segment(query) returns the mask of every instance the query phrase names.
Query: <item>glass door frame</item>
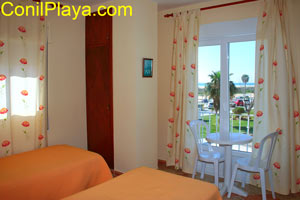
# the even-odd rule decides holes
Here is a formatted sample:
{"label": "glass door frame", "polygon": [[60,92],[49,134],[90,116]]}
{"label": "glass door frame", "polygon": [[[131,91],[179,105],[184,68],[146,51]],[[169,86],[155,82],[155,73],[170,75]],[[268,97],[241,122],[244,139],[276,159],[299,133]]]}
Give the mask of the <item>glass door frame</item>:
{"label": "glass door frame", "polygon": [[[219,109],[220,115],[220,134],[224,136],[228,136],[229,138],[230,124],[230,102],[229,79],[229,64],[230,60],[229,49],[229,45],[230,43],[239,42],[256,41],[256,34],[249,34],[245,35],[239,35],[220,38],[216,38],[207,40],[199,40],[199,47],[206,46],[212,46],[219,45],[221,50],[220,55],[221,60],[220,63],[221,63],[220,70],[221,74],[220,93],[220,111]],[[217,126],[216,129],[217,131]]]}

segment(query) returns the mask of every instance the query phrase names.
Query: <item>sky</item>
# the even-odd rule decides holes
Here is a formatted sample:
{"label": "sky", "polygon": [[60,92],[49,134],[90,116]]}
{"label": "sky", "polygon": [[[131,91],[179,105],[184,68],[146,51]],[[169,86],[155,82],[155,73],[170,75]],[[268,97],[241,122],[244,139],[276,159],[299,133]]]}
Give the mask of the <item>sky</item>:
{"label": "sky", "polygon": [[[249,75],[249,83],[255,83],[255,41],[247,41],[245,42],[237,42],[229,44],[229,73],[231,73],[230,79],[235,83],[242,83],[241,77],[245,74]],[[211,81],[208,75],[212,73],[212,71],[220,71],[221,55],[220,56],[221,45],[215,46],[203,46],[199,47],[198,64],[198,83],[206,83]]]}

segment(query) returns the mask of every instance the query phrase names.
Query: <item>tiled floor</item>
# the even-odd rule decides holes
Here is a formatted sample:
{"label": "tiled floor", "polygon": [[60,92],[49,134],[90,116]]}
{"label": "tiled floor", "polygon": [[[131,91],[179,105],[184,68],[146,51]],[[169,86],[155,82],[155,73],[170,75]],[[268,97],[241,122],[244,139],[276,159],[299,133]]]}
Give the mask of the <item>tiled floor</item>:
{"label": "tiled floor", "polygon": [[[231,199],[234,200],[258,200],[262,199],[261,194],[261,189],[252,185],[246,185],[245,189],[248,193],[249,194],[247,198],[235,195],[232,195]],[[159,166],[158,166],[160,170],[188,177],[191,177],[191,175],[185,173],[180,170],[175,170],[174,167],[165,167],[167,166],[163,163],[159,163]],[[300,200],[300,193],[296,194],[292,194],[287,196],[278,194],[276,194],[276,199],[283,200]],[[212,183],[214,182],[213,177],[208,175],[205,175],[204,181],[206,181]],[[270,199],[271,200],[272,198],[271,192],[267,191],[267,198],[268,200]],[[197,174],[196,178],[199,179],[199,174]],[[225,199],[227,199],[227,197],[222,198]],[[220,181],[222,181],[221,178]]]}

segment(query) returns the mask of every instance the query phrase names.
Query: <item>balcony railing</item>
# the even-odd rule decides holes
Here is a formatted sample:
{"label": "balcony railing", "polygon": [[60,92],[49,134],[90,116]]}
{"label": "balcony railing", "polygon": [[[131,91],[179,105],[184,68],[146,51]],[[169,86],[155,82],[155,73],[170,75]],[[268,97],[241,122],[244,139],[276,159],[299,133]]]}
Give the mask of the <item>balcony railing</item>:
{"label": "balcony railing", "polygon": [[[251,115],[245,114],[237,114],[231,113],[230,116],[230,132],[233,133],[240,133],[244,134],[253,135],[253,125],[254,115],[250,114]],[[198,118],[204,121],[209,125],[211,134],[212,133],[219,132],[219,115],[215,114],[210,111],[201,111],[199,110],[198,114]],[[245,152],[252,152],[252,143],[248,143],[250,144],[238,145],[233,145],[233,150]],[[217,146],[216,144],[212,144],[212,145]]]}

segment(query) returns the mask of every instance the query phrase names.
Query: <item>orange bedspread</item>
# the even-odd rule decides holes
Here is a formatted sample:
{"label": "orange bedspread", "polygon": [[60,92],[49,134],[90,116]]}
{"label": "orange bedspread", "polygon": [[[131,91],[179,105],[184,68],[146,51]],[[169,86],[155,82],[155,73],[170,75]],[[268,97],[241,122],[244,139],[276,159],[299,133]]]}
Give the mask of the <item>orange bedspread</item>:
{"label": "orange bedspread", "polygon": [[17,200],[21,199],[32,200],[49,200],[60,199],[101,183],[102,183],[112,178],[111,172],[103,158],[97,154],[73,147],[65,145],[61,145],[57,146],[53,146],[29,152],[18,154],[0,159],[0,199],[11,200]]}
{"label": "orange bedspread", "polygon": [[220,200],[222,199],[216,186],[212,184],[198,180],[193,179],[160,171],[143,167],[124,174],[107,182],[66,198],[63,200]]}

